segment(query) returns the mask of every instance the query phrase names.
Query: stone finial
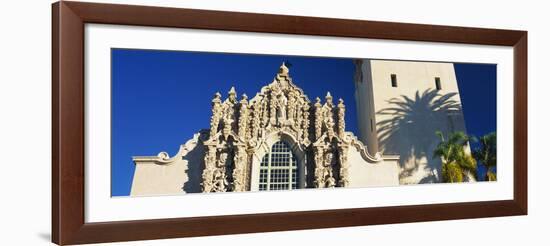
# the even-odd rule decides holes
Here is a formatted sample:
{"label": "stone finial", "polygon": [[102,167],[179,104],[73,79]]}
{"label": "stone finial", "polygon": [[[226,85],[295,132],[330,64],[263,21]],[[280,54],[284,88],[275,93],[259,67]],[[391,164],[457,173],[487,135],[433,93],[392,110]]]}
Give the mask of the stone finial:
{"label": "stone finial", "polygon": [[333,105],[333,100],[332,102],[333,98],[332,96],[329,91],[328,93],[327,91],[327,94],[325,98],[326,100],[326,104],[330,106],[331,108]]}
{"label": "stone finial", "polygon": [[230,102],[235,103],[237,102],[237,98],[236,93],[237,95],[235,88],[234,89],[233,85],[228,93],[228,98]]}
{"label": "stone finial", "polygon": [[341,98],[339,98],[338,102],[338,106],[341,107],[345,106],[344,105],[344,100]]}
{"label": "stone finial", "polygon": [[236,91],[233,85],[228,93],[230,95],[236,95]]}
{"label": "stone finial", "polygon": [[218,92],[217,91],[214,95],[214,98],[212,100],[213,103],[220,103],[221,101],[221,94]]}
{"label": "stone finial", "polygon": [[286,65],[285,62],[283,62],[279,69],[279,74],[282,75],[288,75],[289,71],[289,69]]}
{"label": "stone finial", "polygon": [[327,93],[326,97],[325,97],[327,101],[332,101],[332,97],[330,93],[331,92],[327,92]]}
{"label": "stone finial", "polygon": [[248,104],[248,96],[245,94],[243,94],[240,101],[241,104]]}
{"label": "stone finial", "polygon": [[320,98],[318,97],[315,98],[315,102],[314,106],[319,107],[321,106],[320,102],[321,102]]}

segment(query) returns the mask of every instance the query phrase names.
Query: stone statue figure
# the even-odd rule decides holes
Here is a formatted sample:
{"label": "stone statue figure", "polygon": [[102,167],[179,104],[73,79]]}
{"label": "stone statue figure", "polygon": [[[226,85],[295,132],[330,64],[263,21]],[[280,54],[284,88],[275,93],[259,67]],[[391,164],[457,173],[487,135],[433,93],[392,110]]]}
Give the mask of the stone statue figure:
{"label": "stone statue figure", "polygon": [[223,118],[223,126],[222,133],[226,141],[229,135],[232,131],[233,128],[232,127],[234,120],[232,116],[227,116]]}
{"label": "stone statue figure", "polygon": [[333,153],[331,152],[327,152],[325,156],[324,165],[325,167],[329,167],[332,166],[333,160]]}
{"label": "stone statue figure", "polygon": [[226,176],[222,169],[216,169],[214,172],[214,180],[213,191],[216,192],[223,192],[227,191],[227,188],[226,187],[228,183],[227,182]]}
{"label": "stone statue figure", "polygon": [[336,186],[336,179],[333,177],[332,170],[333,169],[327,168],[327,175],[325,177],[325,184],[327,188],[332,188]]}
{"label": "stone statue figure", "polygon": [[280,88],[275,84],[273,84],[269,86],[271,89],[270,99],[269,108],[269,122],[271,125],[275,125],[277,120],[278,95],[281,93]]}
{"label": "stone statue figure", "polygon": [[280,93],[277,97],[277,123],[278,125],[282,125],[286,122],[287,116],[287,108],[286,110],[287,104],[287,99],[284,93]]}
{"label": "stone statue figure", "polygon": [[228,155],[227,153],[221,153],[219,159],[217,163],[217,167],[225,167]]}

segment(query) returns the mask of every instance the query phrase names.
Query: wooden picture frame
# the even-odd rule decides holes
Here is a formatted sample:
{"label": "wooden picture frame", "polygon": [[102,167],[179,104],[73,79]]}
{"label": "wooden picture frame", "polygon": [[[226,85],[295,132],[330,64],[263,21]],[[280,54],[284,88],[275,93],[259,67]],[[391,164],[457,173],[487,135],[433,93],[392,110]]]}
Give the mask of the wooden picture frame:
{"label": "wooden picture frame", "polygon": [[[72,2],[61,1],[53,4],[52,11],[52,241],[60,245],[168,238],[261,232],[399,223],[518,215],[527,215],[527,31],[489,29],[352,20],[198,10],[170,8]],[[513,47],[514,57],[514,180],[513,200],[365,208],[218,216],[114,222],[86,223],[84,217],[85,104],[84,99],[84,23],[92,23],[236,31],[382,39],[507,46]],[[287,223],[292,218],[293,223]]]}

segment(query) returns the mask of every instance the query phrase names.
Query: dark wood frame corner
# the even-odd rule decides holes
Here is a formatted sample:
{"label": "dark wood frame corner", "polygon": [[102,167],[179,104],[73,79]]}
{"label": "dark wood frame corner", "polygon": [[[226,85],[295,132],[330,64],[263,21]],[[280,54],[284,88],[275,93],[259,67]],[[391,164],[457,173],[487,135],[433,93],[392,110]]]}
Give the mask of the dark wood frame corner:
{"label": "dark wood frame corner", "polygon": [[[213,11],[106,4],[71,2],[61,2],[53,3],[52,11],[52,240],[59,245],[212,235],[353,226],[502,216],[527,215],[527,31],[520,31],[428,25],[367,21]],[[385,39],[511,46],[514,51],[514,200],[367,208],[220,216],[95,223],[84,223],[84,132],[85,128],[84,81],[84,23],[94,23],[238,31]]]}

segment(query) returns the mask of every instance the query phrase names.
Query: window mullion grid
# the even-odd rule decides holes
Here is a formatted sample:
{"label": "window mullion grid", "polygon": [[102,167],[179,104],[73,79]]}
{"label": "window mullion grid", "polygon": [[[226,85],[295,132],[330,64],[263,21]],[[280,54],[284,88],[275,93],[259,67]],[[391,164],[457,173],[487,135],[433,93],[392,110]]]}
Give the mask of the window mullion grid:
{"label": "window mullion grid", "polygon": [[[266,164],[263,168],[266,172],[267,177],[265,182],[266,188],[265,190],[278,190],[286,185],[288,186],[286,190],[292,190],[294,179],[297,183],[298,176],[293,179],[293,175],[297,173],[298,169],[297,168],[297,160],[294,160],[294,156],[292,152],[287,148],[283,148],[276,143],[271,149],[267,151],[266,156],[267,157]],[[275,176],[271,177],[275,170]],[[275,186],[271,187],[272,183]]]}
{"label": "window mullion grid", "polygon": [[287,167],[289,171],[288,180],[288,189],[291,190],[292,188],[292,184],[293,166],[293,160],[291,152],[289,154],[288,152],[286,153],[289,159],[289,166]]}
{"label": "window mullion grid", "polygon": [[271,176],[271,164],[272,154],[271,149],[268,153],[268,162],[267,171],[267,175],[266,180],[267,178],[266,187],[266,191],[267,191],[271,190],[270,186]]}

